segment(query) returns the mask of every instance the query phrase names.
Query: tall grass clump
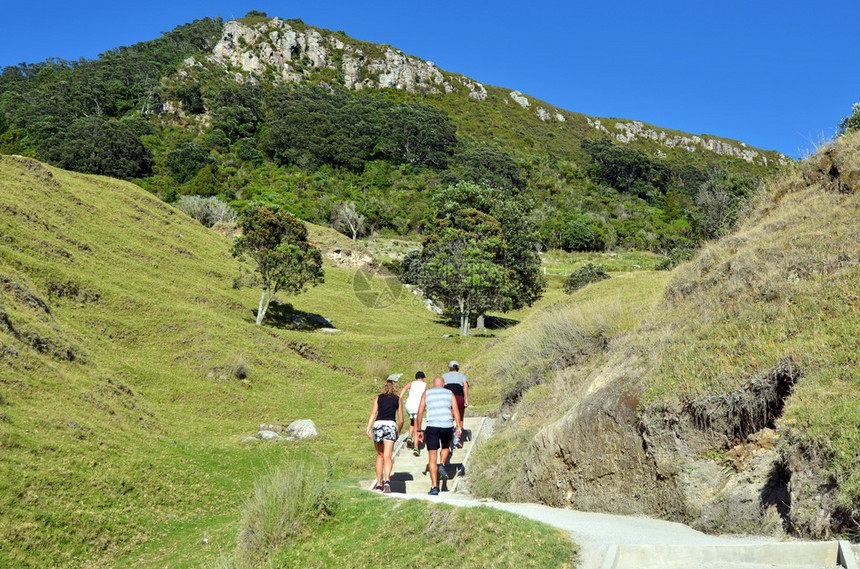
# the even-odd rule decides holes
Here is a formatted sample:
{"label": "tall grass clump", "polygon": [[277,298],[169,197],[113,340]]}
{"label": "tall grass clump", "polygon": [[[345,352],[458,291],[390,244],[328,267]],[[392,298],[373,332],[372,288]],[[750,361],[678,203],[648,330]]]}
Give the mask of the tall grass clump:
{"label": "tall grass clump", "polygon": [[490,365],[490,375],[495,376],[500,384],[503,404],[515,404],[527,390],[541,382],[548,374],[591,359],[604,351],[612,337],[630,327],[633,316],[628,305],[624,303],[616,296],[579,303],[555,305],[545,310],[536,318],[528,323],[528,331],[508,337]]}
{"label": "tall grass clump", "polygon": [[329,487],[330,475],[326,468],[297,460],[278,467],[256,482],[252,495],[245,501],[240,527],[237,552],[240,559],[248,561],[263,558],[308,531],[311,525],[325,518],[331,508]]}
{"label": "tall grass clump", "polygon": [[208,197],[203,197],[195,195],[182,195],[174,205],[180,210],[204,225],[210,227],[220,222],[229,223],[234,223],[238,217],[236,211],[231,208],[227,203],[214,196]]}

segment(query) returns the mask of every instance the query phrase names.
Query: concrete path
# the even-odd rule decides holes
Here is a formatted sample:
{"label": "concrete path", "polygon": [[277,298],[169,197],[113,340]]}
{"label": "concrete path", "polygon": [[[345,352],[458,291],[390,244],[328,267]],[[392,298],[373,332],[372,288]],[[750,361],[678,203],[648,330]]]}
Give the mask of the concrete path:
{"label": "concrete path", "polygon": [[580,547],[580,569],[729,569],[810,569],[833,568],[859,569],[852,548],[847,542],[781,542],[775,538],[718,536],[704,534],[682,524],[644,517],[611,515],[556,508],[530,503],[507,503],[472,499],[465,490],[464,476],[468,476],[470,459],[474,448],[492,429],[492,420],[479,417],[468,417],[464,424],[465,435],[464,448],[454,451],[448,470],[453,478],[441,482],[441,495],[427,496],[430,485],[426,451],[422,448],[418,458],[404,445],[405,435],[395,445],[391,496],[442,502],[461,507],[487,506],[521,515],[566,531]]}

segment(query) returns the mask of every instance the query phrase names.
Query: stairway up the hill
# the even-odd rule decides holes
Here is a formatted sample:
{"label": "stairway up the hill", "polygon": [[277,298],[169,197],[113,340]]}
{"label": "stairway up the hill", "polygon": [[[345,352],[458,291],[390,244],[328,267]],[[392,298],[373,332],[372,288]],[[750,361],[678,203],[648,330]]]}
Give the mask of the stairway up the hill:
{"label": "stairway up the hill", "polygon": [[[391,487],[392,493],[406,494],[426,494],[430,487],[430,480],[428,468],[428,454],[422,443],[419,457],[414,456],[412,449],[408,449],[405,444],[406,435],[404,434],[396,441],[393,453],[393,471],[391,477]],[[463,448],[455,450],[452,454],[446,469],[450,476],[449,480],[440,480],[440,489],[442,493],[451,493],[462,492],[464,487],[462,483],[468,474],[469,461],[474,449],[480,441],[481,433],[490,419],[483,417],[467,417],[464,422],[464,431],[462,440]]]}

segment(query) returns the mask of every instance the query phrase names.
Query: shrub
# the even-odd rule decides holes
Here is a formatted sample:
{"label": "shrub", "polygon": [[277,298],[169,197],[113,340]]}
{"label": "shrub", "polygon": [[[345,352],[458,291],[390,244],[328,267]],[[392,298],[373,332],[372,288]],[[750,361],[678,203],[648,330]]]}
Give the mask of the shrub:
{"label": "shrub", "polygon": [[695,250],[690,248],[680,247],[671,250],[655,267],[656,270],[670,270],[682,263],[691,260],[695,255]]}
{"label": "shrub", "polygon": [[264,156],[257,148],[256,140],[252,138],[242,138],[237,141],[234,147],[236,154],[241,160],[255,164],[259,164],[264,160]]}
{"label": "shrub", "polygon": [[206,135],[205,140],[206,146],[210,148],[227,148],[230,144],[230,140],[226,133],[221,129],[213,129]]}
{"label": "shrub", "polygon": [[207,165],[211,166],[215,163],[210,155],[209,150],[194,142],[187,142],[167,154],[166,163],[171,172],[174,179],[180,183],[184,183],[198,174]]}
{"label": "shrub", "polygon": [[602,281],[611,278],[601,265],[596,266],[589,262],[588,264],[572,272],[565,281],[564,290],[565,294],[570,294],[591,283]]}
{"label": "shrub", "polygon": [[589,219],[583,216],[579,216],[570,220],[566,225],[562,235],[561,242],[563,248],[569,251],[588,251],[595,250],[596,243],[593,225]]}
{"label": "shrub", "polygon": [[240,525],[238,550],[244,559],[257,558],[262,553],[277,549],[291,539],[301,535],[310,523],[324,518],[331,508],[329,491],[330,473],[326,469],[300,461],[291,461],[273,471],[256,483],[252,496],[246,500]]}
{"label": "shrub", "polygon": [[210,227],[219,222],[234,223],[237,218],[237,214],[227,203],[222,201],[215,197],[210,197],[206,198],[194,195],[191,196],[187,195],[181,197],[176,203],[176,207],[205,226]]}
{"label": "shrub", "polygon": [[860,103],[855,103],[852,107],[852,114],[841,121],[838,126],[838,133],[843,136],[852,132],[860,128]]}
{"label": "shrub", "polygon": [[192,180],[188,186],[188,193],[200,196],[213,196],[218,193],[218,185],[213,173],[210,165],[205,165]]}
{"label": "shrub", "polygon": [[407,252],[399,264],[399,277],[401,282],[405,284],[417,284],[421,281],[423,269],[423,263],[420,248]]}

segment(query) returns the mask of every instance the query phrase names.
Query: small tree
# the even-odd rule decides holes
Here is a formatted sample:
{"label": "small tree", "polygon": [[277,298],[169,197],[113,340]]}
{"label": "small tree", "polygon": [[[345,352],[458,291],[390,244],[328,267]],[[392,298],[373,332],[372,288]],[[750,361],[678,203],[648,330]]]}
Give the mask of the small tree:
{"label": "small tree", "polygon": [[400,263],[400,271],[399,280],[405,284],[420,284],[423,267],[423,260],[421,254],[421,250],[417,249],[406,253]]}
{"label": "small tree", "polygon": [[504,289],[507,279],[506,270],[502,264],[505,248],[499,223],[492,217],[473,209],[467,209],[452,218],[437,220],[436,231],[427,237],[421,254],[426,258],[421,273],[421,286],[429,297],[443,303],[447,310],[458,311],[460,322],[460,336],[469,335],[472,314],[501,305],[504,299]]}
{"label": "small tree", "polygon": [[321,252],[307,241],[307,230],[304,223],[277,205],[252,202],[243,211],[240,220],[242,235],[234,241],[233,255],[238,258],[250,257],[256,264],[262,283],[262,293],[256,319],[257,326],[261,324],[273,295],[282,289],[294,294],[304,291],[307,285],[314,286],[324,281]]}
{"label": "small tree", "polygon": [[483,328],[485,314],[489,309],[513,310],[532,305],[541,297],[546,286],[540,271],[541,260],[537,253],[537,236],[533,224],[529,221],[531,206],[528,201],[512,190],[506,190],[468,182],[461,183],[436,190],[432,196],[435,218],[446,219],[451,223],[458,224],[463,212],[476,210],[498,224],[501,239],[500,256],[495,262],[505,268],[505,282],[500,291],[501,300],[493,305],[476,305],[477,329]]}
{"label": "small tree", "polygon": [[568,221],[562,234],[562,244],[563,248],[569,251],[591,251],[596,249],[596,243],[593,224],[589,218],[585,216],[575,216]]}
{"label": "small tree", "polygon": [[365,233],[365,217],[357,211],[355,203],[351,201],[334,204],[332,211],[332,227],[338,231],[343,232],[349,232],[353,241]]}
{"label": "small tree", "polygon": [[191,181],[188,187],[190,195],[194,195],[207,197],[208,196],[213,196],[218,193],[218,186],[210,165],[206,164]]}
{"label": "small tree", "polygon": [[720,236],[730,229],[737,221],[740,211],[752,196],[757,186],[756,180],[746,175],[729,173],[724,171],[715,171],[701,186],[695,200],[697,208],[694,218],[696,229],[699,237],[703,239],[712,239]]}

